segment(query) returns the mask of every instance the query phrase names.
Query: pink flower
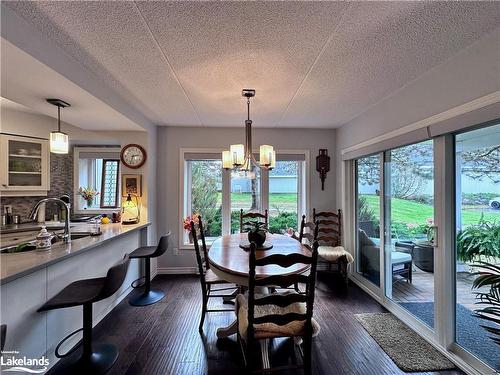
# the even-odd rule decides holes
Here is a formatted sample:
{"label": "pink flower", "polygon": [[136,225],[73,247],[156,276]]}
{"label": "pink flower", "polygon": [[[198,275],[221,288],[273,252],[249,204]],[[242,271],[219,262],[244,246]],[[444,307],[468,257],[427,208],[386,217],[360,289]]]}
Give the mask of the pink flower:
{"label": "pink flower", "polygon": [[426,221],[428,225],[433,225],[433,218],[428,218]]}

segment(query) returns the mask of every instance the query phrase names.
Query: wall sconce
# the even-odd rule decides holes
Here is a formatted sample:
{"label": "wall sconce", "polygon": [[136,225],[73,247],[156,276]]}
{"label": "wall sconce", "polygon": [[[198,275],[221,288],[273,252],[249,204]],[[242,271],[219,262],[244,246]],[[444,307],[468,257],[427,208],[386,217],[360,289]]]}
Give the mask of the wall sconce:
{"label": "wall sconce", "polygon": [[319,172],[322,185],[322,190],[324,190],[324,182],[326,178],[326,174],[330,171],[330,156],[329,158],[327,149],[319,149],[319,154],[316,158],[316,170]]}

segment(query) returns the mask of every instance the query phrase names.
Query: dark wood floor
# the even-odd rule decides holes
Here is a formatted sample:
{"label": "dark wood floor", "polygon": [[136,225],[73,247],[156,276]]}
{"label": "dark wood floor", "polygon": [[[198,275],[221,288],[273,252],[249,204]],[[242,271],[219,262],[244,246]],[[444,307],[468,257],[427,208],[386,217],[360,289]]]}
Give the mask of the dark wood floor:
{"label": "dark wood floor", "polygon": [[[201,336],[198,332],[200,305],[200,286],[197,278],[193,276],[158,276],[153,283],[154,287],[166,291],[166,298],[157,304],[146,307],[130,307],[126,300],[116,307],[95,329],[95,341],[114,343],[119,347],[120,357],[110,373],[116,375],[151,374],[242,374],[242,363],[239,350],[235,338],[216,341],[216,328],[227,325],[234,320],[234,313],[210,313],[205,321],[205,335]],[[329,276],[325,274],[320,276],[317,288],[314,314],[321,327],[320,335],[314,340],[313,353],[313,374],[356,374],[365,375],[404,374],[352,316],[357,313],[385,311],[382,307],[356,286],[351,285],[347,293],[337,289],[334,282],[329,282]],[[278,341],[274,345],[271,361],[280,362],[289,357],[288,341]],[[459,371],[446,371],[439,374],[463,374]]]}

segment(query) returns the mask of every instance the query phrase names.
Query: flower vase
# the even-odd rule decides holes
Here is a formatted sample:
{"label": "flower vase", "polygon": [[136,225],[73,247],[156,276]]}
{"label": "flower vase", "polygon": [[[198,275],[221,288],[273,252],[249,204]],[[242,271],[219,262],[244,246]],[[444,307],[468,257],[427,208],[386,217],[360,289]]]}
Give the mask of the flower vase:
{"label": "flower vase", "polygon": [[192,244],[193,242],[193,237],[191,231],[189,231],[188,234],[189,239],[189,243]]}
{"label": "flower vase", "polygon": [[93,204],[94,199],[92,198],[86,200],[87,206],[87,208],[91,208]]}

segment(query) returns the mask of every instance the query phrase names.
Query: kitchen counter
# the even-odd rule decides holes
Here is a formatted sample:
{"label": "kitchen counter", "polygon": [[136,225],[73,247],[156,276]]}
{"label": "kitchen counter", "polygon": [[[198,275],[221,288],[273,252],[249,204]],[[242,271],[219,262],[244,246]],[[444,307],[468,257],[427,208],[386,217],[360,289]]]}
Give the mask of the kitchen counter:
{"label": "kitchen counter", "polygon": [[[73,240],[70,244],[59,242],[53,244],[51,250],[47,251],[40,251],[36,250],[10,254],[8,253],[0,254],[0,274],[1,278],[0,283],[2,285],[73,256],[81,254],[123,235],[149,226],[151,223],[146,222],[133,225],[111,224],[101,225],[102,234],[98,236],[91,236]],[[40,224],[33,224],[29,223],[9,226],[2,229],[1,234],[13,233],[17,233],[21,236],[24,231],[35,231],[40,228]],[[75,223],[71,225],[71,232],[82,232],[89,231],[89,224]],[[47,230],[61,229],[61,226],[53,223],[47,223]]]}

